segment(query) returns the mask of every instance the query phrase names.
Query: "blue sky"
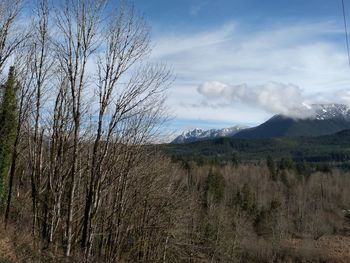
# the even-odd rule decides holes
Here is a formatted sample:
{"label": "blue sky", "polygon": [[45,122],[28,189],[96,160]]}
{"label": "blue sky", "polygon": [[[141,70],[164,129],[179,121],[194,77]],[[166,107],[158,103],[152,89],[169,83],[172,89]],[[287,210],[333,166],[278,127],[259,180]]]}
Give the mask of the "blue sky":
{"label": "blue sky", "polygon": [[[197,127],[206,129],[228,127],[239,124],[251,126],[257,125],[276,114],[281,113],[295,117],[303,117],[302,109],[314,103],[331,103],[336,102],[350,104],[350,70],[347,59],[342,11],[341,0],[193,0],[134,0],[136,9],[143,14],[151,29],[153,51],[150,59],[155,62],[166,62],[176,77],[170,88],[167,103],[172,119],[167,125],[167,130],[176,133]],[[345,0],[348,17],[350,26],[350,0]]]}
{"label": "blue sky", "polygon": [[135,3],[138,8],[156,28],[160,28],[165,31],[177,29],[182,30],[186,27],[193,29],[199,29],[213,26],[217,26],[228,21],[234,20],[246,23],[253,27],[271,23],[282,23],[286,21],[293,21],[303,19],[307,20],[322,19],[331,19],[337,20],[341,18],[340,1],[334,0],[271,0],[267,0],[263,1],[259,0],[176,0],[172,1],[162,0],[136,0]]}
{"label": "blue sky", "polygon": [[[143,14],[152,28],[153,53],[152,60],[165,62],[173,69],[176,79],[170,89],[168,103],[173,119],[168,125],[174,132],[195,128],[215,128],[232,126],[239,124],[254,126],[279,113],[303,118],[303,112],[297,109],[316,103],[350,103],[350,71],[347,60],[341,1],[327,0],[264,0],[176,0],[172,1],[162,0],[135,0],[135,6]],[[346,4],[350,22],[350,0],[345,0]]]}

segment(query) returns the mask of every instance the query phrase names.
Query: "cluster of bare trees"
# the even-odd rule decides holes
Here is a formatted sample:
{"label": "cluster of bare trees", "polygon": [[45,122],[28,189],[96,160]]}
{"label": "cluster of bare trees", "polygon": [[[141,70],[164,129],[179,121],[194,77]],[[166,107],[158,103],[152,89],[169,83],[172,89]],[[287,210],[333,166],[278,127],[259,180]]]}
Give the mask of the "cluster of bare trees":
{"label": "cluster of bare trees", "polygon": [[[191,244],[192,262],[312,262],[339,262],[327,257],[332,253],[328,247],[317,248],[314,243],[323,238],[328,238],[336,235],[341,236],[343,232],[349,225],[349,221],[344,216],[343,212],[350,204],[350,196],[348,192],[350,185],[350,178],[348,172],[335,169],[319,171],[309,168],[295,170],[295,166],[286,167],[276,163],[274,174],[263,161],[259,163],[218,165],[214,167],[209,165],[201,166],[191,163],[187,165],[188,187],[190,191],[188,201],[192,212],[187,214],[187,238]],[[302,246],[294,247],[292,243],[302,242]]]}
{"label": "cluster of bare trees", "polygon": [[25,7],[20,0],[5,0],[0,2],[0,74],[5,77],[8,65],[14,65],[19,88],[17,92],[18,102],[17,138],[13,146],[12,164],[9,170],[5,213],[5,221],[29,222],[35,249],[40,251],[53,250],[65,257],[84,257],[87,261],[120,262],[166,262],[171,251],[169,241],[174,222],[173,214],[179,206],[178,198],[173,197],[180,191],[174,175],[168,168],[170,163],[143,146],[153,141],[159,126],[166,118],[163,105],[166,90],[171,80],[171,74],[164,65],[147,63],[150,47],[149,28],[131,5],[103,0],[74,0],[58,1],[53,7],[48,0],[39,0]]}

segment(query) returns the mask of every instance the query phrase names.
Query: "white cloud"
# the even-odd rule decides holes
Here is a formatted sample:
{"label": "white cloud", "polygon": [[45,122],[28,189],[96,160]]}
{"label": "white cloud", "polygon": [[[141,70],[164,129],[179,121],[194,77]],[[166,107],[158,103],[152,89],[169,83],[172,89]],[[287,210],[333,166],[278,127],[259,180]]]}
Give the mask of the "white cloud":
{"label": "white cloud", "polygon": [[[169,103],[178,118],[220,120],[228,122],[259,123],[278,110],[290,109],[300,105],[299,101],[309,100],[314,101],[313,96],[318,100],[326,98],[325,94],[334,94],[338,91],[350,89],[350,72],[347,62],[342,26],[327,21],[318,23],[312,22],[280,25],[257,29],[246,28],[241,24],[231,22],[221,27],[199,32],[180,32],[158,36],[155,43],[153,59],[166,61],[172,66],[177,77],[169,98]],[[228,107],[215,103],[216,107],[211,107],[202,102],[203,98],[197,91],[197,87],[202,83],[210,83],[220,90],[224,90],[224,96],[234,96],[230,90],[243,92],[254,95],[260,106],[255,108],[251,107],[255,102],[235,99],[241,102]],[[209,86],[205,87],[201,88],[212,96],[219,96]],[[229,85],[225,83],[248,83],[243,87]],[[206,97],[206,102],[213,106],[213,102]],[[295,100],[288,101],[290,96],[295,96]],[[276,83],[294,83],[276,85]],[[270,83],[265,86],[260,83]]]}
{"label": "white cloud", "polygon": [[310,104],[310,100],[305,97],[302,90],[298,87],[292,84],[287,84],[272,82],[262,85],[250,87],[245,84],[233,86],[218,82],[206,82],[198,87],[198,92],[209,100],[220,100],[232,103],[243,103],[256,108],[261,109],[273,114],[278,113],[293,117],[304,118],[308,117],[313,113],[308,106]]}
{"label": "white cloud", "polygon": [[336,92],[336,95],[337,99],[338,97],[340,102],[345,104],[350,105],[350,91],[348,88],[347,90],[343,89],[345,90],[340,90]]}

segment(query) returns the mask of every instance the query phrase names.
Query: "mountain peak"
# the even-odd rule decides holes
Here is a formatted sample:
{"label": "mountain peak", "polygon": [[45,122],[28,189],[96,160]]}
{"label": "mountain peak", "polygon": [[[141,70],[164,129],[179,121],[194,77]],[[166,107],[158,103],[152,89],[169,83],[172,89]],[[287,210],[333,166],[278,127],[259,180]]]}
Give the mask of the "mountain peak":
{"label": "mountain peak", "polygon": [[235,135],[236,138],[263,138],[286,137],[311,136],[318,136],[332,134],[346,129],[350,129],[350,109],[347,105],[334,103],[332,104],[314,104],[309,106],[308,111],[305,112],[305,115],[295,118],[282,115],[276,115],[259,126],[240,132]]}
{"label": "mountain peak", "polygon": [[173,140],[172,143],[177,144],[184,143],[188,143],[197,141],[210,139],[222,137],[230,137],[243,130],[247,128],[246,126],[235,125],[235,126],[229,128],[205,130],[200,128],[196,128],[190,131],[184,132]]}

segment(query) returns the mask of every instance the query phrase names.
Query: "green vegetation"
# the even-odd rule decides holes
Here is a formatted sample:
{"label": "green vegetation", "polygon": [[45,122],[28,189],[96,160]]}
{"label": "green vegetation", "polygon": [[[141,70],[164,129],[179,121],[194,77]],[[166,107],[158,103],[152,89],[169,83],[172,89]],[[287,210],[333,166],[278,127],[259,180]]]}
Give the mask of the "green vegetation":
{"label": "green vegetation", "polygon": [[14,67],[11,67],[9,72],[8,79],[4,86],[4,91],[0,111],[0,171],[0,196],[3,196],[4,192],[4,186],[10,168],[14,142],[16,137],[17,112],[16,83],[15,75],[15,71]]}
{"label": "green vegetation", "polygon": [[272,179],[272,180],[276,181],[277,177],[277,174],[275,162],[273,158],[269,155],[267,158],[267,162],[266,160],[267,165],[270,175],[270,176]]}
{"label": "green vegetation", "polygon": [[224,195],[225,183],[223,176],[218,172],[211,169],[210,170],[207,179],[206,186],[206,190],[207,200],[212,198],[214,202],[217,203],[221,201]]}
{"label": "green vegetation", "polygon": [[203,141],[186,144],[169,144],[161,146],[164,151],[176,160],[192,160],[198,163],[225,162],[232,161],[232,156],[239,156],[241,161],[247,161],[266,160],[267,155],[274,159],[286,158],[281,165],[283,166],[288,165],[288,160],[292,160],[298,162],[329,162],[342,163],[350,161],[350,130],[344,130],[344,131],[331,135],[316,137],[281,138],[267,139],[248,139],[226,138],[221,138],[214,140]]}

